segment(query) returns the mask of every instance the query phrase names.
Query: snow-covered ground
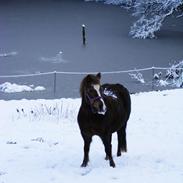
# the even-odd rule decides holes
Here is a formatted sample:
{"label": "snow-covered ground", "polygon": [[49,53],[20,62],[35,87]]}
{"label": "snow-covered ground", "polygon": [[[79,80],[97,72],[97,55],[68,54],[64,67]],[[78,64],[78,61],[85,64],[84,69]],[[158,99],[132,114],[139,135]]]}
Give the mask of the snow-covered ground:
{"label": "snow-covered ground", "polygon": [[90,162],[88,168],[79,168],[83,157],[83,142],[77,125],[76,118],[80,103],[80,99],[41,100],[0,101],[0,149],[1,153],[0,158],[0,183],[46,183],[91,182],[120,182],[131,183],[135,182],[146,183],[183,183],[183,126],[182,103],[183,89],[176,90],[157,92],[143,93],[132,95],[132,113],[128,125],[127,133],[128,147],[128,152],[120,158],[116,157],[116,148],[117,144],[116,135],[113,136],[113,153],[116,164],[116,168],[111,168],[108,163],[104,159],[105,155],[103,145],[97,137],[94,137],[90,152]]}
{"label": "snow-covered ground", "polygon": [[39,86],[35,87],[34,85],[28,85],[30,86],[26,85],[19,85],[15,83],[6,82],[1,84],[0,85],[0,92],[9,93],[23,92],[25,91],[29,92],[32,91],[41,91],[46,90],[43,86]]}

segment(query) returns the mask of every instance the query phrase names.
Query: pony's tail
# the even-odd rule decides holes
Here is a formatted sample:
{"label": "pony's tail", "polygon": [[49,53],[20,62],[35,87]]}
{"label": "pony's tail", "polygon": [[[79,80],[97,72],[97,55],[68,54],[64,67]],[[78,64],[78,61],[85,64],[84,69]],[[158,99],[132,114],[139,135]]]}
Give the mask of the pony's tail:
{"label": "pony's tail", "polygon": [[124,108],[126,112],[126,119],[125,117],[126,122],[128,121],[131,111],[131,100],[129,91],[126,89],[128,88],[126,88],[122,85],[121,84],[117,84],[118,89],[119,88],[118,92],[119,90],[119,94],[124,104]]}
{"label": "pony's tail", "polygon": [[122,109],[126,111],[123,113],[124,117],[124,122],[125,122],[122,127],[117,133],[118,133],[118,149],[117,156],[120,156],[121,154],[121,152],[127,152],[127,148],[126,131],[127,121],[128,121],[131,111],[131,100],[129,91],[122,85],[121,84],[117,84],[117,86],[115,86],[119,89],[116,91],[119,91],[119,97],[121,98],[124,108]]}
{"label": "pony's tail", "polygon": [[126,127],[124,126],[119,130],[117,131],[118,139],[118,147],[117,156],[121,156],[121,152],[127,152],[127,148],[126,133]]}

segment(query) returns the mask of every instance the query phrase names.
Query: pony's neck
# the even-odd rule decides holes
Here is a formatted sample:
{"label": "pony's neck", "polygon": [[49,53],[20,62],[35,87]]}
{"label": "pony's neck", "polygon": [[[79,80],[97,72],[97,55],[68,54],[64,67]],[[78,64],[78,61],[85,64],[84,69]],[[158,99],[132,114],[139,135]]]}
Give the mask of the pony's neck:
{"label": "pony's neck", "polygon": [[90,102],[89,104],[87,101],[87,99],[85,95],[83,93],[83,96],[81,98],[81,105],[86,109],[91,110]]}
{"label": "pony's neck", "polygon": [[86,97],[84,96],[82,96],[81,100],[81,104],[85,106],[89,106],[89,105],[86,101]]}

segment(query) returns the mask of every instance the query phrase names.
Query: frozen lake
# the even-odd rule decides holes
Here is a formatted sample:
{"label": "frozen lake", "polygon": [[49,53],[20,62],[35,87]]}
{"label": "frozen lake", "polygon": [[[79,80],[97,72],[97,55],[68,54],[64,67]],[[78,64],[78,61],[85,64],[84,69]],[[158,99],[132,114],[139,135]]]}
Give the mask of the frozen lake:
{"label": "frozen lake", "polygon": [[[28,0],[10,0],[4,1],[0,0],[0,75],[24,74],[54,71],[99,72],[108,71],[123,70],[156,66],[168,67],[170,64],[183,59],[183,16],[179,19],[173,16],[167,18],[161,30],[157,34],[159,39],[149,40],[144,40],[132,39],[128,34],[130,27],[134,20],[130,13],[117,6],[105,5],[101,3],[89,2],[85,2],[82,0]],[[70,76],[62,75],[57,81],[57,91],[59,91],[57,97],[78,97],[79,82],[83,76]],[[24,84],[43,85],[51,91],[53,79],[52,75],[48,78],[46,77],[38,78],[32,78],[4,79],[0,78],[0,84],[6,81]],[[109,75],[104,78],[104,81],[114,82],[123,82],[123,75]],[[87,46],[82,46],[81,29],[82,24],[86,24],[86,32]],[[50,98],[51,94],[44,94],[45,98]],[[0,93],[2,99],[7,97],[4,94]],[[131,91],[134,92],[136,88],[131,87]],[[25,97],[27,95],[21,94],[18,95]]]}

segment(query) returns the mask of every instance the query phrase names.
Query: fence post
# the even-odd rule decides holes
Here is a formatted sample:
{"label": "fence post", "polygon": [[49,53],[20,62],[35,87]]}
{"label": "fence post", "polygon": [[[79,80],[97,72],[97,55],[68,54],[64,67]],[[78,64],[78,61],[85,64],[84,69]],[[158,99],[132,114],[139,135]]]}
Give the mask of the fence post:
{"label": "fence post", "polygon": [[154,79],[155,71],[155,67],[152,67],[152,90],[154,90]]}
{"label": "fence post", "polygon": [[54,98],[56,95],[56,81],[57,77],[56,79],[56,73],[58,72],[54,71],[54,83],[53,88],[54,86],[53,90],[54,88]]}

